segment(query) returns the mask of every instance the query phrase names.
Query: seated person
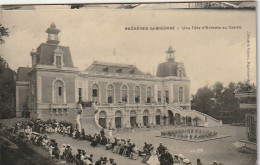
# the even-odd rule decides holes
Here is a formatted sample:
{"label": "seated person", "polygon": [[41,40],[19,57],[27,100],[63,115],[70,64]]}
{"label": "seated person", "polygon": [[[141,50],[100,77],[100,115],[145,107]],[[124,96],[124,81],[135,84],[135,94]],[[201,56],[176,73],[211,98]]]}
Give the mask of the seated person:
{"label": "seated person", "polygon": [[112,144],[108,138],[108,141],[106,145],[105,146],[107,150],[111,149],[112,148]]}
{"label": "seated person", "polygon": [[133,142],[133,145],[129,158],[136,160],[138,159],[138,156],[139,152],[137,148]]}

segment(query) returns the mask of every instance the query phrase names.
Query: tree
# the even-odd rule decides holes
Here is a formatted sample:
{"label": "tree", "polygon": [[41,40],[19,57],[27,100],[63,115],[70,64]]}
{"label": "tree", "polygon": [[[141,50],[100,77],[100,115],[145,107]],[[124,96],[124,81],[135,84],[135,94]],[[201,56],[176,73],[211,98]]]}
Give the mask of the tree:
{"label": "tree", "polygon": [[204,87],[198,89],[197,93],[191,97],[193,97],[193,98],[191,102],[192,109],[194,109],[204,113],[209,114],[210,111],[212,107],[213,102],[214,103],[213,99],[214,95],[214,93],[208,86],[204,86]]}
{"label": "tree", "polygon": [[[0,118],[8,118],[11,116],[11,112],[14,108],[15,100],[15,78],[14,80],[15,75],[15,71],[12,70],[9,66],[6,60],[0,56]],[[0,44],[4,44],[4,40],[3,37],[8,37],[9,35],[8,28],[5,28],[1,23],[0,25]]]}
{"label": "tree", "polygon": [[5,42],[6,41],[2,38],[4,37],[8,37],[9,35],[8,28],[5,28],[1,23],[0,25],[0,44],[4,44]]}
{"label": "tree", "polygon": [[8,64],[0,55],[0,114],[1,118],[6,118],[10,117],[11,113],[11,111],[14,107],[15,97],[14,99],[15,93],[15,79],[14,81],[15,72],[11,69],[10,69]]}
{"label": "tree", "polygon": [[214,92],[214,103],[211,109],[211,110],[210,114],[214,115],[214,116],[219,118],[220,120],[219,116],[223,115],[222,114],[223,108],[223,92],[224,88],[223,83],[219,82],[217,82],[213,85],[212,89],[213,87],[212,91]]}
{"label": "tree", "polygon": [[[193,110],[194,109],[200,111],[223,121],[223,123],[229,123],[240,122],[240,123],[244,121],[244,114],[243,110],[240,110],[239,106],[239,102],[237,98],[235,97],[235,93],[245,93],[256,92],[256,88],[254,84],[250,84],[246,82],[240,82],[236,83],[230,82],[228,86],[226,87],[223,86],[223,83],[219,82],[217,82],[210,88],[207,86],[198,89],[197,93],[196,94],[192,96],[191,104]],[[246,102],[251,103],[256,103],[256,98],[252,97],[247,97],[249,98],[243,98],[241,99],[247,99],[242,101]]]}

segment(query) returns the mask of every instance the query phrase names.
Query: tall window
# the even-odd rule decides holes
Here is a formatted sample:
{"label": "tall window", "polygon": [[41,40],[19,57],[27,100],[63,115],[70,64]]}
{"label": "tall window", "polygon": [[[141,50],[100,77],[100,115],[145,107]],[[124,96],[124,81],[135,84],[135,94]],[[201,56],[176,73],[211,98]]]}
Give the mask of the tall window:
{"label": "tall window", "polygon": [[98,97],[98,85],[96,84],[95,83],[92,87],[92,97]]}
{"label": "tall window", "polygon": [[124,84],[122,87],[122,102],[127,102],[127,88]]}
{"label": "tall window", "polygon": [[82,101],[82,88],[79,88],[78,91],[79,101]]}
{"label": "tall window", "polygon": [[57,67],[61,67],[61,56],[56,56],[56,65]]}
{"label": "tall window", "polygon": [[167,89],[165,92],[165,102],[168,103],[169,103],[169,91]]}
{"label": "tall window", "polygon": [[60,81],[56,81],[54,85],[55,91],[54,90],[55,100],[54,99],[55,103],[63,103],[64,101],[64,90],[63,92],[64,88],[63,83]]}
{"label": "tall window", "polygon": [[161,103],[161,91],[158,91],[158,103]]}
{"label": "tall window", "polygon": [[136,86],[135,89],[135,103],[139,103],[140,101],[140,90],[139,86]]}
{"label": "tall window", "polygon": [[181,86],[179,89],[179,102],[183,102],[183,88]]}
{"label": "tall window", "polygon": [[113,103],[114,89],[112,85],[108,85],[107,90],[107,94],[108,98],[106,99],[108,99],[108,103]]}
{"label": "tall window", "polygon": [[179,73],[179,77],[182,77],[182,70],[180,68]]}
{"label": "tall window", "polygon": [[151,103],[151,87],[147,87],[147,103]]}

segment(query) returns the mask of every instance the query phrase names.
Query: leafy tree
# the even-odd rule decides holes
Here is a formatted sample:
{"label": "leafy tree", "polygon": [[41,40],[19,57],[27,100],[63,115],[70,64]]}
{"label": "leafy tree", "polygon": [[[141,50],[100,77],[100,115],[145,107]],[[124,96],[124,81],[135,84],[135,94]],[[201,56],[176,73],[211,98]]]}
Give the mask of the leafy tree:
{"label": "leafy tree", "polygon": [[[15,73],[9,66],[6,60],[0,56],[0,118],[9,118],[11,115],[11,111],[14,110],[15,100],[15,81],[14,76],[15,78]],[[5,28],[1,23],[0,25],[0,44],[4,44],[4,40],[3,37],[8,37],[9,35],[8,28]]]}
{"label": "leafy tree", "polygon": [[4,44],[5,42],[6,41],[2,38],[4,37],[8,37],[9,35],[8,28],[5,28],[1,23],[0,25],[0,44]]}
{"label": "leafy tree", "polygon": [[[226,87],[223,86],[223,83],[219,82],[217,82],[210,88],[207,86],[198,89],[198,90],[196,94],[192,96],[191,105],[192,103],[192,109],[194,109],[200,111],[223,121],[223,123],[229,123],[240,122],[238,123],[244,122],[244,111],[239,108],[239,102],[237,98],[235,97],[235,93],[254,92],[256,92],[256,88],[253,84],[249,84],[246,82],[238,82],[237,84],[232,82]],[[252,103],[256,103],[256,99],[252,97],[248,98],[244,98],[244,102]]]}
{"label": "leafy tree", "polygon": [[210,109],[212,108],[212,104],[214,103],[213,96],[214,98],[214,93],[208,86],[204,86],[204,87],[198,89],[197,93],[193,96],[192,96],[193,98],[191,102],[192,106],[192,109],[194,109],[204,113],[209,114]]}

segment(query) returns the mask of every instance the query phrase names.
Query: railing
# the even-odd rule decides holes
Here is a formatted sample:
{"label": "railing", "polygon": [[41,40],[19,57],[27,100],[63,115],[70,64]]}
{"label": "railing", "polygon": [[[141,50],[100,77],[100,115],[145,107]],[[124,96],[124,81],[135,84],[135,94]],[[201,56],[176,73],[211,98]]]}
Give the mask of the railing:
{"label": "railing", "polygon": [[120,108],[129,107],[138,107],[136,106],[141,107],[146,107],[157,106],[155,107],[161,106],[165,106],[165,104],[161,103],[157,104],[153,103],[112,103],[110,104],[106,103],[102,103],[104,104],[97,105],[95,106],[99,108],[103,108],[112,107],[110,108],[117,107],[122,107]]}
{"label": "railing", "polygon": [[[98,115],[97,114],[99,113],[95,113],[94,118],[95,124],[98,130],[101,131],[103,128],[104,130],[104,132],[109,135],[111,136],[112,134],[109,133],[113,130],[110,130],[106,129],[99,125],[98,120]],[[98,108],[93,102],[92,107],[92,109],[93,107],[96,112],[98,110]]]}
{"label": "railing", "polygon": [[61,108],[68,108],[68,104],[62,103],[52,103],[54,104],[50,104],[50,108],[54,109]]}
{"label": "railing", "polygon": [[219,123],[221,123],[221,121],[214,118],[208,115],[198,111],[194,110],[192,110],[199,114],[203,116],[207,116],[206,117],[211,119]]}
{"label": "railing", "polygon": [[190,115],[194,114],[193,115],[202,119],[202,121],[205,121],[205,117],[206,117],[220,124],[221,124],[221,121],[214,118],[208,115],[198,111],[194,110],[186,110],[176,105],[170,104],[168,106],[171,110],[171,108],[173,109],[182,115],[188,115],[186,116]]}

